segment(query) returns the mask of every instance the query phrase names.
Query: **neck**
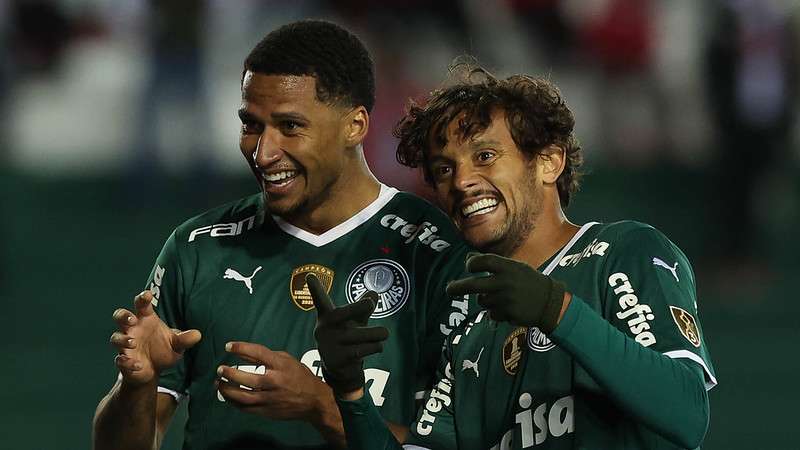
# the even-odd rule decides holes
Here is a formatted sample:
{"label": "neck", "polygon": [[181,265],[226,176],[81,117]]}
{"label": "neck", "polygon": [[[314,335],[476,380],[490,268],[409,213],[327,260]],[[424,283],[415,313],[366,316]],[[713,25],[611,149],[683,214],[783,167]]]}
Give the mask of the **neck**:
{"label": "neck", "polygon": [[543,203],[543,209],[537,218],[532,231],[524,242],[512,253],[511,258],[528,263],[532,268],[537,268],[554,255],[576,234],[580,227],[570,222],[564,214],[557,195],[546,199]]}
{"label": "neck", "polygon": [[303,212],[283,219],[293,225],[311,233],[319,235],[348,220],[375,200],[380,192],[380,183],[370,170],[364,158],[363,153],[359,151],[355,160],[350,162],[346,165],[349,169],[340,174],[337,180],[323,192],[316,205],[306,208]]}

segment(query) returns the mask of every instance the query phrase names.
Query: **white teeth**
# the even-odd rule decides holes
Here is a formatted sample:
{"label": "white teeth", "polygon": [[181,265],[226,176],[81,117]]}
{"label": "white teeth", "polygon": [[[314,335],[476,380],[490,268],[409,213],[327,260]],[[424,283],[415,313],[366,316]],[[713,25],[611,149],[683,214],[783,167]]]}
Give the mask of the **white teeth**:
{"label": "white teeth", "polygon": [[294,176],[298,173],[295,171],[284,171],[272,174],[264,174],[263,177],[266,181],[274,183]]}
{"label": "white teeth", "polygon": [[491,211],[494,206],[498,204],[497,200],[493,198],[485,198],[466,206],[462,208],[462,214],[466,217],[473,215],[485,214]]}

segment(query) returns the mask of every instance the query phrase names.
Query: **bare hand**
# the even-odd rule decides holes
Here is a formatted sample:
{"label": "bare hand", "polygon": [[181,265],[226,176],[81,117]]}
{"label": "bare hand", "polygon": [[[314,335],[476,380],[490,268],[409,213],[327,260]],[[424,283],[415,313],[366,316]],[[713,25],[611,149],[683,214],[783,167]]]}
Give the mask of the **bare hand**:
{"label": "bare hand", "polygon": [[139,385],[148,383],[156,379],[162,370],[174,365],[185,350],[199,342],[201,338],[200,332],[194,329],[181,332],[170,328],[156,315],[151,304],[153,297],[150,291],[144,291],[134,298],[134,312],[121,308],[112,313],[119,330],[112,334],[110,342],[120,352],[114,360],[125,381]]}
{"label": "bare hand", "polygon": [[331,390],[323,381],[312,373],[308,368],[286,352],[273,351],[262,345],[243,342],[232,342],[225,346],[227,351],[253,364],[266,366],[265,374],[248,373],[225,365],[219,367],[217,385],[219,392],[229,403],[246,412],[263,416],[267,418],[283,420],[296,419],[314,423],[318,421],[324,413],[324,405],[329,403],[335,407]]}

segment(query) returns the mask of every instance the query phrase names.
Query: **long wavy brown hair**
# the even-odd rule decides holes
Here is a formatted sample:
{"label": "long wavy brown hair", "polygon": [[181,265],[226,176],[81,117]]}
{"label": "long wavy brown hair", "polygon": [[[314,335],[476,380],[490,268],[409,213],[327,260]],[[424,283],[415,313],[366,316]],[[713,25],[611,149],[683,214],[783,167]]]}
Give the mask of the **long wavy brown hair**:
{"label": "long wavy brown hair", "polygon": [[433,180],[428,164],[429,148],[433,145],[443,148],[447,143],[446,133],[448,124],[457,119],[459,139],[467,140],[484,131],[490,124],[492,111],[499,109],[504,111],[508,128],[517,147],[531,158],[553,144],[565,152],[565,168],[557,180],[557,187],[562,207],[567,207],[573,194],[578,190],[582,173],[578,170],[583,163],[582,149],[574,133],[575,118],[557,87],[547,79],[515,74],[501,80],[469,58],[459,58],[450,66],[448,79],[444,86],[431,92],[427,99],[420,103],[411,100],[408,105],[406,115],[395,125],[394,134],[400,140],[396,153],[397,160],[403,165],[414,168],[421,166],[427,183],[432,184]]}

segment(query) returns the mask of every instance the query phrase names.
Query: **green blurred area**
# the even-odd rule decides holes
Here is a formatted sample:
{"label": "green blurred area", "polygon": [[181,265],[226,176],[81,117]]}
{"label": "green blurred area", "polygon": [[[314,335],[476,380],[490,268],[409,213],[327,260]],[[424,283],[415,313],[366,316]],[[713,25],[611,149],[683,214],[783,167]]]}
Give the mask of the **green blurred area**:
{"label": "green blurred area", "polygon": [[[190,178],[84,179],[78,181],[45,179],[0,172],[0,212],[4,219],[0,225],[0,299],[4,307],[0,344],[4,357],[0,380],[2,401],[0,449],[90,449],[91,420],[97,403],[117,377],[108,338],[114,329],[110,316],[115,308],[128,305],[139,291],[164,240],[181,221],[208,208],[254,191],[250,179],[199,180]],[[568,215],[576,222],[635,219],[655,225],[681,247],[695,265],[698,283],[700,314],[721,385],[710,392],[712,419],[705,449],[800,449],[796,405],[800,397],[795,382],[800,365],[794,346],[800,341],[799,306],[794,290],[800,267],[796,256],[800,251],[795,237],[800,221],[766,223],[758,243],[766,262],[760,277],[728,277],[717,269],[725,262],[715,261],[715,224],[708,178],[700,172],[660,167],[656,170],[597,170],[587,178]],[[180,448],[180,428],[174,427],[163,449]]]}

